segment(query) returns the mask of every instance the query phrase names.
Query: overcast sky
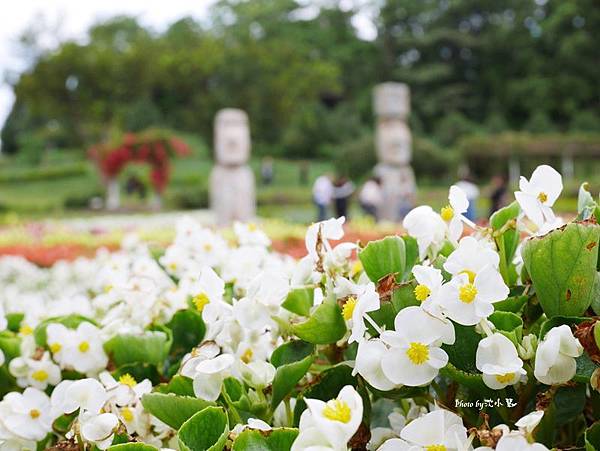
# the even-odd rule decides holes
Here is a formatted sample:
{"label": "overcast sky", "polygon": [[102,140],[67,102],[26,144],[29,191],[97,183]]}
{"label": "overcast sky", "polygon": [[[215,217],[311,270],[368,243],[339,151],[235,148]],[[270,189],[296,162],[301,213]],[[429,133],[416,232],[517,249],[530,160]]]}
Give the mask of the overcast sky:
{"label": "overcast sky", "polygon": [[[0,129],[9,112],[14,99],[10,88],[4,81],[3,74],[9,71],[14,73],[22,70],[24,62],[18,55],[16,43],[18,36],[29,26],[40,20],[58,28],[57,35],[48,36],[48,46],[54,45],[57,40],[84,37],[87,29],[93,22],[121,14],[136,15],[142,23],[161,30],[183,16],[192,16],[200,20],[206,18],[208,9],[217,0],[12,0],[3,0],[0,15],[0,88]],[[374,37],[375,31],[367,13],[356,15],[354,23],[363,37],[369,39]],[[369,0],[340,0],[343,6],[349,7],[369,3]],[[309,0],[302,2],[308,4],[314,3]],[[318,0],[327,2],[332,0]]]}

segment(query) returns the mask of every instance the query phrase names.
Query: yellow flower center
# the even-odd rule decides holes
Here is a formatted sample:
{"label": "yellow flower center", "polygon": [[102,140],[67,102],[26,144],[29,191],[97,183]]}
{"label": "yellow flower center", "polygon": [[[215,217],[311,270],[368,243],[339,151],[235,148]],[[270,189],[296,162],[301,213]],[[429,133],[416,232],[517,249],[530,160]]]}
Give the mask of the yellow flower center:
{"label": "yellow flower center", "polygon": [[460,274],[464,274],[468,276],[468,279],[471,284],[473,284],[475,280],[476,275],[475,272],[474,272],[470,270],[464,270],[459,273]]}
{"label": "yellow flower center", "polygon": [[36,419],[40,417],[41,416],[41,412],[37,409],[33,409],[31,410],[30,410],[29,414],[32,419]]}
{"label": "yellow flower center", "polygon": [[208,297],[206,293],[202,292],[193,298],[193,302],[198,311],[202,312],[204,307],[210,302]]}
{"label": "yellow flower center", "polygon": [[446,445],[436,444],[438,445],[430,445],[425,447],[425,450],[428,451],[445,451],[448,449],[444,446]]}
{"label": "yellow flower center", "polygon": [[209,243],[205,243],[203,246],[204,251],[206,252],[210,252],[212,249],[212,245]]}
{"label": "yellow flower center", "polygon": [[343,306],[342,310],[342,314],[345,320],[347,321],[351,319],[355,308],[357,303],[357,299],[354,297],[350,297],[345,303]]}
{"label": "yellow flower center", "polygon": [[126,385],[130,387],[134,387],[136,385],[136,381],[135,378],[128,373],[125,373],[119,377],[119,383]]}
{"label": "yellow flower center", "polygon": [[39,382],[43,382],[47,380],[48,378],[48,374],[46,371],[42,370],[37,370],[31,374],[32,379],[33,379]]}
{"label": "yellow flower center", "polygon": [[78,348],[80,352],[85,353],[89,350],[90,346],[88,342],[87,341],[83,341],[79,344]]}
{"label": "yellow flower center", "polygon": [[178,269],[177,268],[177,263],[173,262],[168,265],[169,269],[174,270]]}
{"label": "yellow flower center", "polygon": [[30,335],[33,333],[33,329],[30,326],[26,325],[22,325],[19,330],[19,333],[23,335]]}
{"label": "yellow flower center", "polygon": [[496,375],[495,377],[498,382],[502,384],[506,384],[510,383],[513,379],[514,377],[514,373],[512,372],[507,373],[502,375]]}
{"label": "yellow flower center", "polygon": [[257,226],[253,223],[249,223],[248,226],[248,230],[251,232],[253,232],[257,230]]}
{"label": "yellow flower center", "polygon": [[52,353],[55,354],[61,351],[62,347],[62,346],[60,343],[56,342],[54,343],[49,344],[49,348]]}
{"label": "yellow flower center", "polygon": [[248,348],[249,349],[246,349],[240,358],[243,362],[247,364],[251,361],[253,356],[253,352],[252,349]]}
{"label": "yellow flower center", "polygon": [[545,203],[548,199],[548,195],[544,192],[540,192],[537,197],[537,198],[541,203]]}
{"label": "yellow flower center", "polygon": [[426,285],[420,284],[415,287],[414,292],[415,296],[417,300],[422,302],[426,300],[430,295],[431,294],[431,290]]}
{"label": "yellow flower center", "polygon": [[129,408],[125,407],[122,409],[121,410],[121,414],[124,421],[128,423],[132,422],[134,418],[133,412]]}
{"label": "yellow flower center", "polygon": [[478,292],[476,288],[472,283],[469,283],[464,285],[459,288],[459,299],[463,302],[469,304],[473,302]]}
{"label": "yellow flower center", "polygon": [[421,365],[429,360],[429,350],[427,346],[421,343],[417,342],[411,342],[409,347],[406,351],[407,356],[412,363],[416,365]]}
{"label": "yellow flower center", "polygon": [[447,205],[441,209],[440,214],[441,216],[444,221],[449,221],[453,218],[454,214],[454,210],[451,206]]}
{"label": "yellow flower center", "polygon": [[356,260],[353,264],[352,269],[351,271],[353,275],[357,274],[363,270],[363,266],[361,261],[360,260]]}
{"label": "yellow flower center", "polygon": [[338,421],[344,423],[348,423],[351,419],[351,410],[347,403],[338,399],[334,399],[327,402],[325,407],[322,412],[323,416],[330,420],[334,421]]}

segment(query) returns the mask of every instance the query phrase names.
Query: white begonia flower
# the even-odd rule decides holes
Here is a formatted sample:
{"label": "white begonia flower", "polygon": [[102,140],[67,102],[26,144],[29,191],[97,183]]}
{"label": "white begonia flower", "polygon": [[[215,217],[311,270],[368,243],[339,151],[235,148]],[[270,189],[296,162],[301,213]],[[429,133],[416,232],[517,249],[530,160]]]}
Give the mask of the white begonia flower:
{"label": "white begonia flower", "polygon": [[536,410],[524,416],[518,420],[515,424],[525,435],[529,436],[535,429],[541,421],[544,415],[544,410]]}
{"label": "white begonia flower", "polygon": [[576,372],[576,363],[575,358],[581,356],[583,352],[583,348],[579,341],[574,337],[570,328],[568,325],[561,325],[550,330],[539,344],[536,352],[534,374],[539,381],[545,384],[550,385],[564,383],[572,379]]}
{"label": "white begonia flower", "polygon": [[273,380],[276,370],[274,366],[266,361],[258,360],[246,363],[240,360],[239,363],[239,371],[243,381],[251,387],[257,389],[262,389],[269,385]]}
{"label": "white begonia flower", "polygon": [[419,307],[413,306],[402,309],[395,318],[395,331],[384,331],[381,335],[381,340],[390,347],[381,364],[384,375],[393,383],[411,386],[420,386],[429,383],[438,375],[439,369],[444,367],[448,362],[448,355],[440,347],[442,343],[453,344],[455,340],[454,327],[449,321],[445,321],[431,315]]}
{"label": "white begonia flower", "polygon": [[448,226],[448,238],[454,243],[458,242],[462,235],[463,231],[463,221],[467,221],[463,214],[468,211],[469,203],[466,194],[460,187],[454,185],[450,187],[448,199],[449,199],[449,204],[441,209],[440,214],[441,218],[445,221]]}
{"label": "white begonia flower", "polygon": [[385,391],[391,390],[398,386],[387,377],[384,372],[382,366],[383,359],[387,357],[388,352],[388,348],[380,339],[372,339],[359,341],[353,374],[359,374],[372,386],[378,390]]}
{"label": "white begonia flower", "polygon": [[20,438],[27,440],[39,441],[43,439],[48,433],[52,431],[52,424],[56,417],[51,410],[51,405],[50,398],[42,391],[32,387],[25,389],[24,393],[12,392],[8,393],[1,402],[4,406],[0,411],[3,415],[0,419],[0,424],[11,433]]}
{"label": "white begonia flower", "polygon": [[377,449],[377,451],[420,451],[424,448],[414,446],[403,440],[398,438],[391,438],[382,443]]}
{"label": "white begonia flower", "polygon": [[6,360],[3,352],[0,348],[0,366],[1,366],[5,363],[5,359]]}
{"label": "white begonia flower", "polygon": [[555,216],[551,208],[559,196],[563,189],[562,178],[560,174],[550,166],[546,165],[541,165],[536,168],[528,181],[525,177],[521,176],[519,184],[520,191],[515,191],[515,197],[524,213],[538,228],[543,226],[547,221],[551,223],[555,221]]}
{"label": "white begonia flower", "polygon": [[48,352],[45,352],[40,359],[18,357],[12,360],[9,365],[9,370],[13,376],[17,377],[17,384],[22,388],[30,386],[44,391],[48,385],[57,385],[61,380],[61,372],[59,367],[51,360]]}
{"label": "white begonia flower", "polygon": [[128,373],[121,375],[118,381],[114,379],[112,375],[106,371],[99,374],[99,379],[106,389],[109,396],[110,401],[115,403],[118,406],[123,406],[136,403],[145,394],[151,392],[152,388],[152,384],[150,380],[146,379],[139,383]]}
{"label": "white begonia flower", "polygon": [[334,275],[332,274],[347,273],[350,269],[349,264],[349,260],[353,252],[357,249],[357,245],[354,243],[344,242],[337,245],[330,251],[326,253],[324,257],[323,266],[327,274]]}
{"label": "white begonia flower", "polygon": [[221,391],[223,380],[230,375],[230,370],[234,362],[233,356],[229,354],[223,354],[215,357],[203,360],[197,363],[193,369],[193,387],[195,395],[199,398],[209,401],[215,401],[219,396]]}
{"label": "white begonia flower", "polygon": [[262,420],[254,418],[249,418],[247,422],[248,427],[252,429],[263,431],[270,431],[273,429],[272,428],[269,424]]}
{"label": "white begonia flower", "polygon": [[112,443],[114,436],[119,424],[119,421],[117,416],[111,413],[94,414],[88,413],[79,416],[81,437],[86,441],[95,444],[99,449],[103,450],[109,447]]}
{"label": "white begonia flower", "polygon": [[523,362],[519,357],[516,349],[513,343],[505,336],[499,333],[496,333],[481,340],[478,344],[476,355],[476,366],[483,374],[483,381],[491,389],[498,390],[517,383],[526,372],[523,368]]}
{"label": "white begonia flower", "polygon": [[104,351],[102,337],[100,329],[88,322],[81,322],[75,331],[67,328],[61,324],[50,324],[47,329],[48,339],[48,345],[56,361],[64,368],[71,368],[81,373],[88,374],[93,374],[98,372],[105,368],[108,363],[108,357]]}
{"label": "white begonia flower", "polygon": [[417,283],[417,285],[414,290],[415,298],[421,303],[421,307],[429,313],[440,318],[442,316],[442,312],[440,302],[439,295],[443,282],[443,278],[441,270],[430,266],[416,265],[411,269]]}
{"label": "white begonia flower", "polygon": [[332,218],[328,220],[315,223],[308,228],[305,237],[305,243],[308,254],[315,263],[319,258],[319,252],[316,247],[319,243],[319,234],[320,236],[320,243],[323,247],[322,252],[324,253],[332,250],[329,240],[340,240],[344,235],[343,225],[345,221],[345,217],[338,218]]}
{"label": "white begonia flower", "polygon": [[407,451],[419,450],[434,451],[462,451],[469,448],[469,440],[467,434],[467,430],[464,426],[461,418],[457,415],[447,410],[439,409],[431,412],[423,416],[412,421],[401,430],[400,437],[411,445],[415,445],[421,448],[406,448]]}
{"label": "white begonia flower", "polygon": [[211,267],[206,266],[202,268],[200,277],[197,284],[193,288],[194,292],[192,301],[195,306],[202,314],[204,321],[209,324],[218,319],[221,315],[223,301],[223,297],[225,290],[225,283],[216,273]]}
{"label": "white begonia flower", "polygon": [[503,434],[496,446],[496,451],[550,451],[545,445],[538,443],[530,443],[524,435],[519,432],[515,431],[505,434]]}
{"label": "white begonia flower", "polygon": [[286,273],[280,270],[265,270],[253,279],[248,288],[246,297],[257,301],[270,309],[273,313],[277,313],[281,304],[285,299],[290,290],[290,284],[289,279]]}
{"label": "white begonia flower", "polygon": [[[305,399],[312,421],[317,428],[327,439],[326,443],[334,447],[339,446],[346,446],[347,443],[357,430],[362,420],[363,410],[363,404],[362,399],[358,393],[353,387],[348,385],[342,388],[337,397],[327,402],[316,399]],[[302,433],[302,425],[300,429]]]}
{"label": "white begonia flower", "polygon": [[424,205],[415,208],[408,213],[403,221],[403,226],[407,231],[409,235],[417,240],[419,251],[419,256],[422,261],[429,251],[436,252],[440,249],[445,239],[447,227],[444,221],[438,213],[434,212],[430,206]]}
{"label": "white begonia flower", "polygon": [[255,223],[242,223],[235,221],[233,228],[239,244],[243,246],[260,246],[267,247],[271,245],[271,241],[264,232],[257,227]]}
{"label": "white begonia flower", "polygon": [[0,332],[6,329],[8,325],[8,322],[5,316],[5,313],[2,301],[0,299]]}
{"label": "white begonia flower", "polygon": [[346,297],[347,299],[342,308],[342,314],[344,319],[351,324],[351,334],[348,340],[348,344],[362,340],[366,331],[365,320],[365,316],[370,312],[380,309],[380,300],[374,283],[370,282],[363,285],[354,283],[344,278],[338,278],[336,281],[335,293],[338,298],[342,298]]}
{"label": "white begonia flower", "polygon": [[102,384],[95,379],[88,378],[74,381],[70,380],[63,381],[53,389],[51,399],[52,409],[55,411],[68,414],[74,412],[78,409],[95,414],[99,413],[107,401],[109,396]]}
{"label": "white begonia flower", "polygon": [[462,325],[474,325],[487,318],[494,310],[493,303],[501,301],[507,298],[509,290],[499,272],[490,265],[478,272],[472,282],[467,274],[460,274],[444,285],[440,293],[441,305],[449,318]]}
{"label": "white begonia flower", "polygon": [[478,240],[471,236],[466,236],[460,240],[458,246],[448,257],[444,265],[444,269],[449,273],[454,276],[461,274],[465,274],[469,277],[469,281],[472,283],[478,273],[485,268],[489,266],[497,270],[499,264],[499,254],[494,250],[489,242],[482,240]]}

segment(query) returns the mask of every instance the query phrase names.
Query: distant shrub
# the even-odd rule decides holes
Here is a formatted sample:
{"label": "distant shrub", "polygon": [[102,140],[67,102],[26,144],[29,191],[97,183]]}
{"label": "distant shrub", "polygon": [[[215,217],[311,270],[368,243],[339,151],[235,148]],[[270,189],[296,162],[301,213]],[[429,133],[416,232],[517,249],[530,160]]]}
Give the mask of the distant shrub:
{"label": "distant shrub", "polygon": [[0,173],[0,183],[7,183],[28,182],[46,180],[57,179],[74,176],[78,176],[86,174],[89,168],[89,163],[83,162],[77,162],[75,163],[68,163],[59,165],[27,168],[16,170],[12,168],[8,168]]}

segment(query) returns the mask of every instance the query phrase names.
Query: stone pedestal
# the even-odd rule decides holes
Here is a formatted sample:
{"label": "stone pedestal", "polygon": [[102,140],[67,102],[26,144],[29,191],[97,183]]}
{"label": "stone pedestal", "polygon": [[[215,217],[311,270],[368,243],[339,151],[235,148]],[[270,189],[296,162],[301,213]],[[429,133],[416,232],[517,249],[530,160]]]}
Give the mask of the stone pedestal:
{"label": "stone pedestal", "polygon": [[221,225],[227,225],[234,221],[249,221],[255,217],[256,208],[255,185],[253,172],[247,164],[250,156],[250,133],[247,114],[240,109],[227,109],[219,110],[215,118],[214,133],[215,165],[210,176],[210,199],[211,209],[215,212],[217,223]]}
{"label": "stone pedestal", "polygon": [[414,206],[416,191],[415,177],[410,164],[412,153],[412,140],[410,130],[406,122],[410,111],[410,93],[407,84],[389,82],[377,85],[374,90],[374,109],[376,117],[376,151],[379,162],[375,169],[375,173],[381,178],[383,197],[383,202],[378,215],[381,219],[392,221],[400,221],[405,214]]}
{"label": "stone pedestal", "polygon": [[106,202],[106,208],[109,210],[115,210],[119,209],[120,205],[120,189],[119,184],[117,178],[112,178],[107,181]]}

